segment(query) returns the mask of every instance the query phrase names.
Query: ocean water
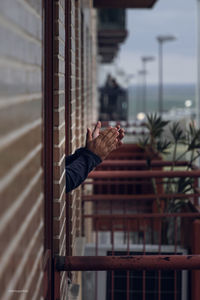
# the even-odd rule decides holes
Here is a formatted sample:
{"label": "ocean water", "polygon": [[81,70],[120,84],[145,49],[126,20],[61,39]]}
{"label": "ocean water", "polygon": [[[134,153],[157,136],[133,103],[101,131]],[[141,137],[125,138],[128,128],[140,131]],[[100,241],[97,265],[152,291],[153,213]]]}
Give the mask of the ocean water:
{"label": "ocean water", "polygon": [[[195,107],[195,84],[167,84],[169,85],[164,85],[163,90],[163,105],[164,111],[168,111],[177,108],[185,108],[185,101],[189,99],[193,102],[191,108]],[[128,116],[129,120],[131,119],[135,119],[137,113],[141,112],[143,107],[143,101],[142,97],[143,93],[141,86],[131,86],[128,88],[129,98],[129,110]],[[158,111],[158,85],[148,85],[146,91],[146,99],[147,113],[154,112]]]}

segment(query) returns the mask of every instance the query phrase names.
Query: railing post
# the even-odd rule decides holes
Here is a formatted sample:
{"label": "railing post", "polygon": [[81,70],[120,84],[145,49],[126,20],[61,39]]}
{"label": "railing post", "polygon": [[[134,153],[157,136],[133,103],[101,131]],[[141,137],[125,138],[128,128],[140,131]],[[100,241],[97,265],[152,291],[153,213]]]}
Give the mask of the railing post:
{"label": "railing post", "polygon": [[65,271],[96,271],[135,270],[143,271],[146,270],[200,270],[200,255],[138,255],[134,256],[130,255],[130,256],[71,256],[57,256],[56,261],[55,267],[58,272]]}
{"label": "railing post", "polygon": [[[192,253],[195,254],[200,254],[200,237],[199,239],[200,233],[200,220],[195,220],[193,223],[193,228],[192,233],[193,231],[192,248]],[[200,270],[196,270],[198,271],[192,271],[192,281],[191,279],[192,285],[192,295],[191,299],[194,300],[199,300],[200,294]]]}

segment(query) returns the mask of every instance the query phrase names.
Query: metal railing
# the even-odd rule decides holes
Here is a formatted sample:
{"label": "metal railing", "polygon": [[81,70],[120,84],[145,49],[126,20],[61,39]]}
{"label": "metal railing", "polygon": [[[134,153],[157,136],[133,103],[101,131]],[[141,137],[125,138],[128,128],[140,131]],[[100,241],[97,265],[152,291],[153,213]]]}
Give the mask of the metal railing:
{"label": "metal railing", "polygon": [[[148,165],[143,154],[133,146],[127,144],[122,151],[114,154],[89,175],[89,179],[83,184],[83,190],[86,191],[82,199],[83,232],[87,240],[84,257],[59,257],[56,261],[56,267],[58,271],[105,271],[93,274],[91,278],[94,300],[113,299],[140,299],[144,300],[185,299],[198,300],[200,271],[200,245],[197,241],[197,237],[200,232],[200,214],[198,207],[199,190],[197,181],[200,174],[200,170],[196,168],[189,170],[177,169],[187,167],[187,161],[176,163],[176,171],[166,171],[163,167],[170,167],[172,163],[159,160],[152,161],[151,170],[148,170]],[[176,184],[176,178],[185,178],[188,177],[193,178],[193,190],[190,194],[180,193],[165,193],[163,186],[168,182]],[[172,201],[188,199],[187,203],[182,209],[172,212],[165,211],[165,203],[168,199]],[[155,179],[156,193],[151,180]],[[87,289],[83,298],[87,298]],[[83,282],[88,277],[83,275]],[[134,286],[136,281],[140,287]],[[154,287],[149,287],[153,281]],[[121,281],[124,286],[119,287]],[[160,209],[158,205],[158,199],[160,203]],[[123,154],[123,160],[120,159]],[[190,281],[190,293],[189,288]]]}

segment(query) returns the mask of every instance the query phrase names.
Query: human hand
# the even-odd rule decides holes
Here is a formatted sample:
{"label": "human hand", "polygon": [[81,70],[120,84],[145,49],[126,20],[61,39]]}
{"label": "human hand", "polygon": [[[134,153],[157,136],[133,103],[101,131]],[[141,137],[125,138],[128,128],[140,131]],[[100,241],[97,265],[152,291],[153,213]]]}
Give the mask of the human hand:
{"label": "human hand", "polygon": [[[118,138],[120,134],[123,135],[123,132],[119,133],[117,128],[113,128],[111,127],[99,132],[99,135],[95,138],[93,138],[93,135],[89,127],[87,131],[86,148],[91,151],[97,155],[103,160],[114,150],[119,146],[119,140]],[[97,128],[97,133],[99,129],[100,128]]]}
{"label": "human hand", "polygon": [[[101,123],[102,122],[98,121],[95,126],[92,132],[92,139],[94,139],[99,136],[100,131],[101,127]],[[124,137],[124,129],[120,128],[120,125],[117,125],[116,127],[119,133],[118,138],[117,136],[118,142],[117,147],[120,147],[122,144],[122,140]],[[87,146],[87,136],[86,138],[86,148]],[[91,130],[89,129],[88,129],[89,131]],[[108,127],[111,128],[113,127]]]}

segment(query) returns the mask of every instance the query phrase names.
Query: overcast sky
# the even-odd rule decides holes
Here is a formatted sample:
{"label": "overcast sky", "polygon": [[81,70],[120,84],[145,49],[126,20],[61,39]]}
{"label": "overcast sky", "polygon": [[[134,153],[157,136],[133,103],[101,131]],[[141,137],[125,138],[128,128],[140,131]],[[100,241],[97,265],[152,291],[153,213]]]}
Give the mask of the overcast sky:
{"label": "overcast sky", "polygon": [[[178,40],[165,43],[163,48],[164,58],[164,83],[194,83],[196,80],[196,0],[158,0],[153,9],[151,10],[127,10],[127,27],[129,34],[124,44],[121,45],[121,49],[115,63],[119,67],[129,74],[137,74],[142,67],[141,60],[141,56],[155,56],[155,61],[147,63],[148,75],[147,79],[148,83],[158,83],[158,43],[155,36],[168,34],[176,36]],[[103,66],[100,78],[102,83],[105,74],[110,70],[113,70],[110,72],[116,73],[115,67],[111,66]],[[137,82],[137,75],[132,83]]]}

